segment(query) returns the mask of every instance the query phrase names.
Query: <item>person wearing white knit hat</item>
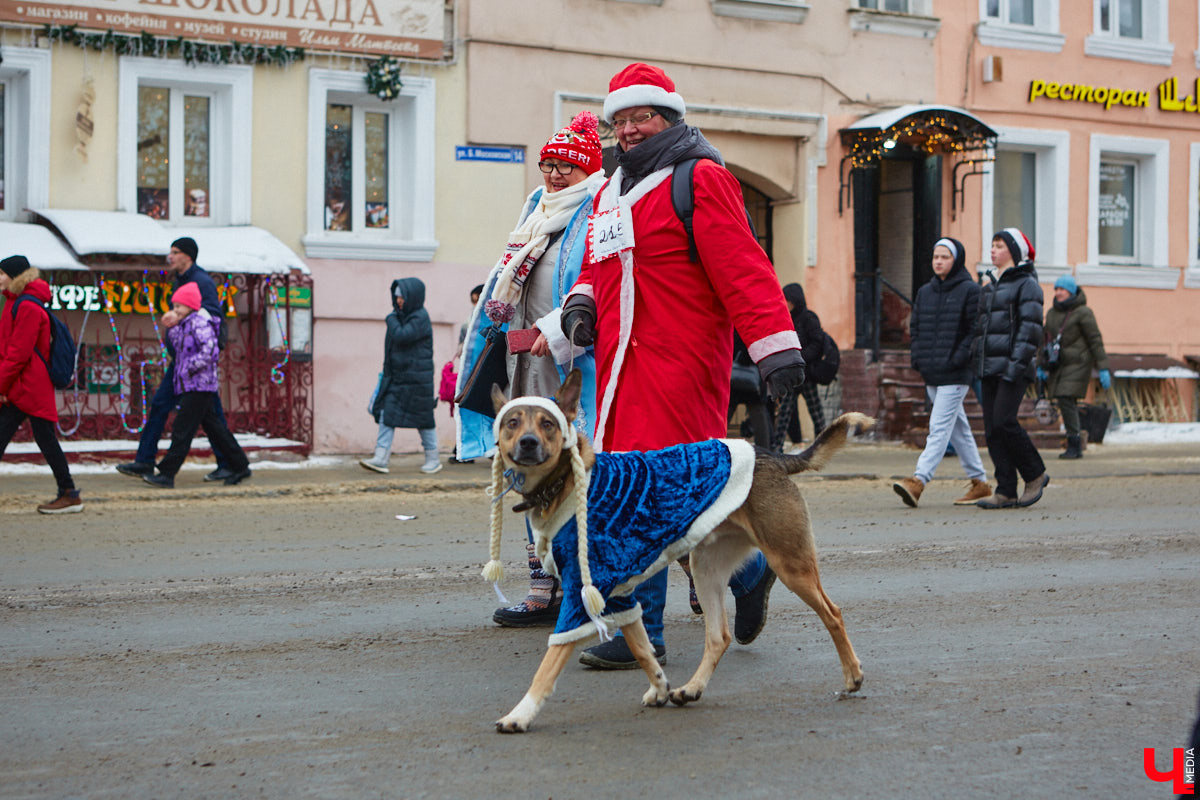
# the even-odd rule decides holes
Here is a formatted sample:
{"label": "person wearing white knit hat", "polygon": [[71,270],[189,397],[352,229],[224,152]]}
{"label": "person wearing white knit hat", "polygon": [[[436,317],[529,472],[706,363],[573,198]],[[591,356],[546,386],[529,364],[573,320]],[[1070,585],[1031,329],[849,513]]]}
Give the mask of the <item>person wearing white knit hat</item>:
{"label": "person wearing white knit hat", "polygon": [[[687,106],[672,80],[660,67],[634,62],[612,77],[602,113],[617,138],[616,171],[594,201],[583,268],[564,305],[563,330],[580,346],[595,345],[597,369],[597,409],[594,440],[599,451],[653,450],[725,436],[735,327],[773,395],[782,396],[804,381],[804,359],[775,271],[749,227],[738,180],[724,167],[721,155],[697,129],[682,122]],[[731,582],[738,602],[734,636],[743,644],[752,641],[763,627],[769,590],[775,577],[758,553]],[[635,590],[647,631],[660,659],[665,653],[662,618],[667,581],[665,569]],[[693,175],[695,261],[689,255],[689,236],[670,201],[675,166],[696,159]],[[608,669],[636,668],[636,661],[621,637],[584,651],[582,663]]]}

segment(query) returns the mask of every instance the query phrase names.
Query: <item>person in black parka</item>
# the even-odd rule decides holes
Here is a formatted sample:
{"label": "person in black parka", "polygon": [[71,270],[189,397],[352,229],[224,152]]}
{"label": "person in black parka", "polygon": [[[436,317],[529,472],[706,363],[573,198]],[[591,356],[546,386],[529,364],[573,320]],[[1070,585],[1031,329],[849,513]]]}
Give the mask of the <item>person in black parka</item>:
{"label": "person in black parka", "polygon": [[[1048,481],[1043,460],[1018,420],[1018,411],[1027,386],[1036,377],[1034,360],[1043,338],[1042,314],[1044,298],[1033,263],[1035,252],[1033,246],[1018,228],[1006,228],[992,237],[991,256],[998,273],[982,290],[976,327],[975,376],[981,379],[981,394],[988,451],[994,466],[997,485],[993,495],[976,503],[984,509],[1030,506],[1039,500]],[[1016,488],[1018,472],[1025,482],[1025,489],[1018,499]]]}
{"label": "person in black parka", "polygon": [[424,307],[425,285],[418,278],[403,278],[393,281],[391,288],[393,311],[387,316],[382,376],[371,411],[380,427],[374,457],[359,462],[366,468],[386,474],[395,428],[415,428],[419,431],[425,456],[421,471],[430,475],[442,469],[438,453],[434,410],[438,401],[434,389],[433,335],[431,319]]}
{"label": "person in black parka", "polygon": [[968,273],[965,266],[965,246],[954,238],[941,238],[934,245],[932,257],[934,276],[918,290],[913,306],[910,324],[912,367],[921,373],[931,406],[926,444],[918,460],[913,477],[893,483],[893,489],[908,506],[916,507],[924,487],[931,481],[950,444],[954,446],[970,482],[964,495],[953,502],[957,505],[972,505],[992,494],[963,404],[971,383],[971,353],[981,290]]}
{"label": "person in black parka", "polygon": [[[811,376],[802,385],[794,389],[785,397],[779,400],[772,443],[772,451],[781,452],[785,432],[794,444],[799,445],[803,439],[797,404],[799,397],[804,397],[814,428],[814,436],[825,428],[825,420],[816,382]],[[816,364],[821,361],[824,352],[825,340],[823,328],[817,314],[808,308],[803,287],[798,283],[790,283],[782,288],[801,347],[801,352],[807,364]]]}

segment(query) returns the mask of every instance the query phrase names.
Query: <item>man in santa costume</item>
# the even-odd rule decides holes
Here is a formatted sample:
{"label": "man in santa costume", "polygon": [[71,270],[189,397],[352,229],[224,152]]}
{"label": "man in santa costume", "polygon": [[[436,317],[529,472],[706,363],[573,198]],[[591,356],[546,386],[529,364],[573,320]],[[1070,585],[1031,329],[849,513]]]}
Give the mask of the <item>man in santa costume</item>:
{"label": "man in santa costume", "polygon": [[[595,199],[582,271],[563,306],[562,331],[580,346],[594,345],[597,369],[596,448],[603,451],[653,450],[726,435],[734,329],[742,336],[772,395],[781,398],[804,381],[804,360],[774,269],[750,229],[738,180],[725,168],[719,153],[697,129],[682,122],[687,107],[671,79],[658,67],[635,62],[612,78],[602,114],[618,138],[617,170]],[[734,638],[746,645],[758,635],[765,619],[768,594],[775,579],[760,552],[730,581],[737,603]],[[691,261],[687,234],[675,211],[670,194],[674,165],[698,157],[693,175],[694,235],[699,260]],[[665,655],[662,619],[668,577],[665,569],[634,592],[659,660]],[[622,637],[584,651],[580,661],[593,667],[613,669],[638,667]]]}

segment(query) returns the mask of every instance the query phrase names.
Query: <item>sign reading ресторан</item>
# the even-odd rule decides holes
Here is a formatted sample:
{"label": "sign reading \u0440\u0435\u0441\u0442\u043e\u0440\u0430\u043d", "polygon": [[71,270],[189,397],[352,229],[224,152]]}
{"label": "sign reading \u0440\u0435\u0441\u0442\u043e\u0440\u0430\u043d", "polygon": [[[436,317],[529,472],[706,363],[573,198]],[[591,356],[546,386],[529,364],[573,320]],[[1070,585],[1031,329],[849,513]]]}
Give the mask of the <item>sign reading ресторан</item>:
{"label": "sign reading \u0440\u0435\u0441\u0442\u043e\u0440\u0430\u043d", "polygon": [[100,0],[55,0],[51,2],[23,2],[19,0],[0,1],[0,20],[40,25],[75,25],[82,29],[131,33],[147,33],[155,36],[223,43],[231,42],[405,57],[439,59],[443,54],[444,0]]}
{"label": "sign reading \u0440\u0435\u0441\u0442\u043e\u0440\u0430\u043d", "polygon": [[[1107,110],[1115,106],[1140,107],[1150,107],[1151,91],[1116,87],[1099,86],[1079,83],[1032,80],[1028,99],[1031,103],[1040,98],[1098,104]],[[1156,92],[1157,108],[1162,111],[1172,112],[1176,111],[1193,112],[1200,111],[1200,78],[1196,79],[1193,93],[1180,98],[1178,78],[1171,77],[1158,84]]]}

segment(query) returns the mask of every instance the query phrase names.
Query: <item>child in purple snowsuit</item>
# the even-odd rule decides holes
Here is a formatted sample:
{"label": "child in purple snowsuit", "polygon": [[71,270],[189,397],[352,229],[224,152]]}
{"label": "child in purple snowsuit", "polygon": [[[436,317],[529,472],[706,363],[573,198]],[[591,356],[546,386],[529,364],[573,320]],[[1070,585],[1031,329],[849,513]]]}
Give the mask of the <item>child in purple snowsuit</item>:
{"label": "child in purple snowsuit", "polygon": [[230,466],[234,474],[224,482],[233,485],[250,475],[248,459],[225,424],[215,412],[214,403],[218,388],[217,374],[219,321],[202,308],[199,287],[194,283],[187,283],[176,290],[172,298],[173,310],[163,317],[164,324],[169,326],[168,336],[175,351],[174,387],[179,399],[179,408],[172,429],[172,442],[168,451],[158,464],[158,473],[144,476],[146,482],[161,488],[173,488],[174,478],[186,457],[198,428],[202,427],[213,446],[229,456]]}

